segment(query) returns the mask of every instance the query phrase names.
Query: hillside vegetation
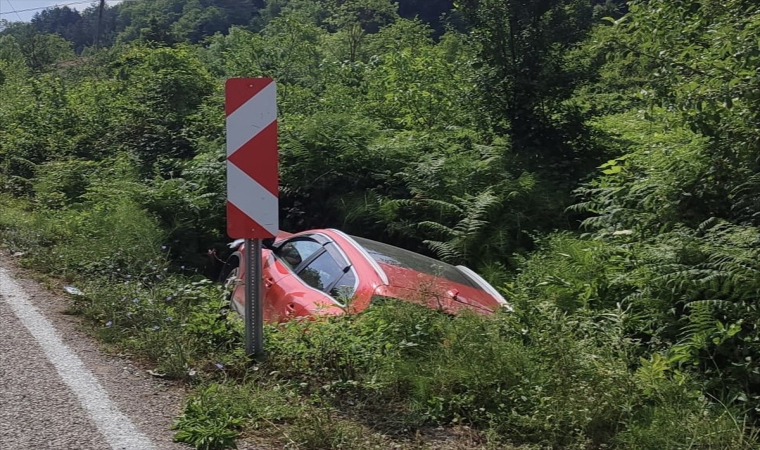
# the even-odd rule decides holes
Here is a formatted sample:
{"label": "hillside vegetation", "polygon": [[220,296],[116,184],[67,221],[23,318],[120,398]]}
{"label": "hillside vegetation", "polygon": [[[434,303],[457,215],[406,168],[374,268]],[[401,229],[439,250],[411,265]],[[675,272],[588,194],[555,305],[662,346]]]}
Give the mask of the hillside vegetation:
{"label": "hillside vegetation", "polygon": [[[185,411],[177,422],[177,439],[200,448],[227,448],[242,436],[279,448],[505,448],[756,449],[760,400],[760,7],[755,0],[634,1],[556,0],[389,1],[385,0],[127,0],[103,11],[94,6],[80,13],[64,7],[40,12],[30,24],[3,23],[0,33],[0,237],[25,265],[79,286],[87,295],[74,297],[72,310],[86,317],[106,344],[194,387]],[[267,328],[267,361],[250,366],[242,354],[240,322],[219,313],[223,289],[211,283],[226,241],[223,80],[243,76],[271,76],[278,82],[282,230],[333,227],[472,267],[500,288],[516,311],[491,317],[450,317],[412,305],[380,304],[360,315]]]}

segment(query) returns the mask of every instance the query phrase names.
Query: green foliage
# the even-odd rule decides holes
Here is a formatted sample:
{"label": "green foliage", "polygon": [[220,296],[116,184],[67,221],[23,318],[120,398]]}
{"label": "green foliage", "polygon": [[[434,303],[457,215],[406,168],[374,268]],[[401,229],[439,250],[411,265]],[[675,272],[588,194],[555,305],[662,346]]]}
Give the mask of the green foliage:
{"label": "green foliage", "polygon": [[[586,200],[574,206],[574,210],[591,212],[595,215],[586,219],[584,225],[609,234],[622,230],[632,230],[644,232],[662,232],[664,228],[680,222],[694,226],[726,209],[722,181],[716,177],[707,139],[681,127],[667,126],[672,116],[659,111],[648,120],[639,113],[634,111],[623,114],[611,115],[599,120],[598,125],[609,137],[611,145],[618,149],[616,158],[599,167],[602,171],[600,176],[577,191],[580,199]],[[626,149],[636,149],[631,153],[626,153]]]}
{"label": "green foliage", "polygon": [[[641,95],[648,104],[669,107],[679,115],[679,125],[707,138],[710,145],[711,175],[725,190],[730,191],[757,172],[758,106],[760,99],[755,71],[759,60],[756,38],[760,24],[760,12],[752,2],[738,0],[723,2],[704,1],[690,4],[670,3],[662,8],[651,8],[647,2],[632,2],[629,15],[616,22],[614,38],[619,52],[631,58],[647,58],[651,68]],[[726,212],[720,211],[713,215],[727,217]]]}
{"label": "green foliage", "polygon": [[383,121],[388,127],[416,130],[440,130],[457,126],[464,127],[472,125],[472,117],[467,109],[459,107],[467,102],[474,101],[476,96],[469,81],[475,74],[471,59],[472,46],[467,45],[461,35],[449,33],[435,46],[430,38],[431,29],[419,22],[401,20],[383,29],[372,38],[370,45],[384,55],[372,63],[372,77],[367,87],[370,113]]}
{"label": "green foliage", "polygon": [[[130,178],[129,173],[95,172],[97,165],[73,162],[52,164],[44,168],[56,170],[39,178],[36,186],[40,201],[47,209],[26,212],[32,223],[39,223],[39,240],[32,237],[20,239],[11,245],[20,251],[29,252],[37,268],[68,279],[80,274],[108,276],[130,273],[136,276],[144,271],[144,261],[160,259],[160,247],[165,240],[165,232],[160,229],[155,219],[139,205],[140,187]],[[22,234],[30,232],[27,222],[15,223],[11,220],[7,226]],[[91,172],[80,178],[77,173]],[[118,237],[118,245],[114,245],[114,236]]]}
{"label": "green foliage", "polygon": [[35,72],[42,72],[51,70],[54,64],[73,59],[74,53],[70,42],[60,36],[52,34],[39,33],[24,24],[15,24],[3,29],[2,44],[10,46],[16,51],[23,55],[24,61],[29,69]]}
{"label": "green foliage", "polygon": [[[493,431],[513,442],[531,442],[550,447],[571,447],[624,441],[622,448],[637,448],[643,437],[623,430],[657,430],[658,424],[650,421],[653,414],[661,414],[673,403],[695,414],[679,418],[689,431],[680,434],[658,431],[657,438],[669,439],[673,446],[686,446],[696,438],[703,442],[743,441],[742,432],[718,412],[714,414],[689,377],[681,373],[670,375],[661,363],[652,375],[645,375],[647,364],[637,371],[630,371],[627,354],[636,350],[636,342],[625,338],[626,311],[616,310],[598,314],[561,312],[548,303],[522,305],[520,313],[487,318],[465,315],[454,319],[412,304],[390,302],[375,305],[358,317],[342,317],[322,321],[291,324],[270,332],[267,361],[263,367],[285,382],[300,382],[312,398],[318,396],[343,407],[354,403],[370,409],[382,405],[398,405],[381,426],[388,427],[463,422]],[[713,439],[692,434],[701,426],[710,426],[717,432]]]}
{"label": "green foliage", "polygon": [[296,420],[300,417],[308,417],[313,411],[301,403],[296,391],[284,385],[270,385],[264,377],[258,377],[250,381],[243,383],[224,382],[199,387],[191,396],[183,413],[175,422],[173,428],[177,430],[175,440],[193,445],[197,447],[202,443],[216,449],[235,448],[235,440],[241,428],[246,426],[255,429],[262,428],[270,424]]}
{"label": "green foliage", "polygon": [[366,448],[382,448],[387,444],[382,437],[372,434],[359,425],[349,421],[341,420],[329,410],[316,410],[311,415],[303,416],[295,420],[287,436],[291,444],[298,448],[319,450],[320,449],[347,449],[359,446]]}
{"label": "green foliage", "polygon": [[122,114],[114,120],[111,138],[120,143],[121,149],[133,152],[140,158],[144,170],[148,171],[163,158],[187,158],[192,156],[192,146],[182,132],[186,118],[200,106],[204,98],[213,92],[213,81],[192,50],[188,48],[168,49],[135,48],[124,52],[114,64],[118,80],[127,86],[122,105]]}
{"label": "green foliage", "polygon": [[216,53],[220,59],[218,63],[226,76],[267,76],[277,79],[284,87],[290,85],[319,88],[321,77],[319,71],[322,55],[317,43],[326,32],[311,22],[303,11],[296,11],[273,19],[260,33],[253,33],[237,28],[232,28],[229,37],[212,39],[210,50]]}
{"label": "green foliage", "polygon": [[230,411],[221,404],[213,399],[216,392],[213,385],[205,391],[189,400],[182,415],[178,418],[173,428],[179,430],[174,436],[174,440],[194,446],[197,450],[215,450],[231,448],[237,448],[235,441],[237,434],[236,430],[242,425],[242,420],[231,415]]}
{"label": "green foliage", "polygon": [[157,1],[134,1],[117,6],[117,28],[120,33],[116,41],[126,43],[136,40],[169,44],[181,41],[199,42],[204,38],[218,32],[226,32],[229,27],[236,25],[247,25],[255,16],[260,3],[253,0],[161,0]]}
{"label": "green foliage", "polygon": [[564,57],[567,51],[585,38],[593,23],[591,2],[584,0],[546,0],[531,2],[492,0],[478,1],[470,0],[458,2],[458,8],[474,31],[473,37],[478,44],[479,59],[484,66],[477,79],[479,90],[486,114],[481,120],[483,124],[509,135],[516,155],[522,163],[533,169],[540,168],[551,173],[556,179],[572,183],[573,177],[565,178],[569,171],[585,168],[583,163],[596,158],[595,151],[589,144],[582,118],[574,108],[570,108],[563,103],[571,94],[576,82],[585,79],[583,72],[577,72],[573,64],[565,61]]}
{"label": "green foliage", "polygon": [[34,182],[35,199],[49,209],[59,209],[84,201],[82,196],[86,193],[91,181],[90,177],[98,168],[98,164],[92,161],[72,160],[50,161],[38,167],[38,174]]}
{"label": "green foliage", "polygon": [[[200,383],[178,426],[178,439],[201,448],[231,447],[240,430],[273,429],[293,448],[391,447],[383,433],[462,423],[485,432],[494,446],[525,445],[546,448],[752,448],[760,391],[757,344],[759,175],[758,158],[758,6],[747,0],[681,2],[554,0],[532,2],[462,1],[454,14],[429,26],[451,3],[378,0],[322,1],[134,0],[100,11],[59,8],[40,13],[31,24],[9,24],[0,35],[0,237],[26,264],[79,285],[85,292],[71,308],[89,319],[102,339],[154,365],[161,374]],[[223,77],[272,76],[279,85],[282,229],[332,226],[474,267],[501,287],[517,312],[493,317],[450,317],[405,304],[377,304],[363,314],[268,328],[269,360],[252,370],[240,349],[240,322],[220,313],[222,291],[194,274],[214,271],[213,248],[225,241],[225,213]],[[94,49],[97,29],[107,49]],[[383,417],[370,425],[362,417]]]}
{"label": "green foliage", "polygon": [[440,257],[455,262],[462,262],[478,268],[493,264],[505,263],[513,252],[531,246],[529,233],[538,227],[554,225],[565,198],[549,195],[551,185],[533,174],[524,172],[515,175],[507,166],[510,159],[509,150],[502,145],[487,146],[474,144],[469,133],[453,133],[429,134],[430,140],[415,145],[425,156],[394,177],[404,185],[403,194],[376,188],[374,197],[365,198],[348,217],[357,220],[375,219],[385,224],[389,232],[422,242]]}
{"label": "green foliage", "polygon": [[[760,23],[757,6],[748,1],[737,0],[724,2],[704,2],[692,5],[671,4],[662,9],[648,8],[645,2],[633,2],[629,17],[617,26],[632,30],[631,40],[644,44],[637,51],[650,55],[655,48],[666,50],[653,57],[657,68],[650,80],[659,99],[679,107],[683,113],[686,124],[708,136],[732,133],[735,137],[733,145],[741,148],[750,134],[744,134],[742,130],[752,133],[749,129],[757,122],[756,109],[757,102],[756,83],[752,78],[759,56],[756,51],[756,36]],[[670,27],[660,28],[660,23],[669,23]],[[630,43],[625,40],[620,43],[626,47]],[[741,149],[736,156],[743,156]]]}
{"label": "green foliage", "polygon": [[[709,393],[739,408],[748,408],[757,394],[758,373],[753,363],[757,357],[749,344],[757,338],[753,324],[757,320],[754,302],[757,276],[756,230],[718,222],[704,224],[696,232],[683,226],[649,239],[623,234],[611,235],[603,233],[594,241],[583,241],[559,236],[550,241],[540,256],[531,260],[518,279],[513,301],[516,308],[526,307],[520,301],[543,299],[566,311],[605,310],[619,305],[629,314],[622,323],[624,333],[638,343],[632,350],[633,354],[650,355],[639,371],[642,380],[651,383],[667,373],[694,375]],[[662,352],[664,359],[654,352]]]}
{"label": "green foliage", "polygon": [[[642,340],[647,349],[663,351],[670,367],[701,374],[705,388],[715,396],[738,405],[747,405],[758,394],[757,373],[751,366],[756,357],[747,343],[756,339],[754,330],[755,314],[756,233],[754,229],[736,223],[750,221],[755,210],[751,199],[753,178],[745,182],[738,175],[752,170],[753,165],[724,159],[721,153],[723,137],[683,126],[683,117],[651,107],[646,115],[634,112],[605,117],[596,123],[610,136],[619,156],[601,166],[601,175],[577,191],[583,201],[572,208],[591,215],[582,222],[595,239],[611,242],[626,259],[625,274],[613,280],[619,292],[607,299],[630,306],[635,318],[629,325],[630,332]],[[737,171],[730,178],[725,175],[726,164],[733,164]],[[731,145],[733,153],[743,145],[740,139]],[[740,206],[732,207],[734,198]]]}

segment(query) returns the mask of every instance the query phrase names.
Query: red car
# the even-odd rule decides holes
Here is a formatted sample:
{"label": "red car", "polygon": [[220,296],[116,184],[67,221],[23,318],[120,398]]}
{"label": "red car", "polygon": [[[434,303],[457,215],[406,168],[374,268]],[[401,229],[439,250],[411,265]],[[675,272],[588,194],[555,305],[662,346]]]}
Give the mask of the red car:
{"label": "red car", "polygon": [[[273,243],[263,250],[262,269],[264,321],[274,323],[296,317],[343,314],[347,312],[359,312],[367,308],[374,297],[387,297],[415,302],[451,313],[457,313],[465,309],[489,315],[498,309],[512,309],[500,294],[480,276],[464,266],[455,266],[406,250],[383,243],[347,235],[335,229],[319,229],[292,234],[280,233]],[[223,277],[231,288],[231,306],[240,314],[244,314],[245,244],[240,240],[231,244],[235,251],[228,260],[223,271]]]}

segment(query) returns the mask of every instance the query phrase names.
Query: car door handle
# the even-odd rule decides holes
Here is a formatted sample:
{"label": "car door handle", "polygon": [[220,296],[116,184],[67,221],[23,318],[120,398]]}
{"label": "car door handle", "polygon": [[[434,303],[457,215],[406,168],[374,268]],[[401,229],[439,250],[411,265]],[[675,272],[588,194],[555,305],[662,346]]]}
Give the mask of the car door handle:
{"label": "car door handle", "polygon": [[289,315],[293,315],[295,312],[295,306],[293,303],[289,303],[291,304],[286,305],[286,314]]}
{"label": "car door handle", "polygon": [[274,283],[274,279],[269,277],[263,277],[264,285],[268,288],[272,287]]}

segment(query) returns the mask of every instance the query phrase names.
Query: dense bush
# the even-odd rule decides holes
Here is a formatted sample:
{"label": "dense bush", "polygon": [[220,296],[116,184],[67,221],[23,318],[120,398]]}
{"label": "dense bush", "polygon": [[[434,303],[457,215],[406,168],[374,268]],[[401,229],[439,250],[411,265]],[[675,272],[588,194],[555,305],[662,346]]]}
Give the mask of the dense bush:
{"label": "dense bush", "polygon": [[[203,419],[222,405],[233,430],[244,420],[253,425],[269,420],[285,421],[295,434],[307,432],[297,413],[313,407],[296,399],[309,399],[324,408],[330,409],[383,433],[395,433],[429,424],[461,423],[487,430],[494,442],[537,445],[543,448],[585,448],[590,445],[623,448],[751,448],[752,438],[745,438],[743,425],[735,423],[736,411],[717,406],[701,395],[696,382],[689,375],[669,369],[659,358],[632,369],[638,343],[625,337],[624,327],[628,313],[618,309],[597,315],[564,313],[544,303],[515,314],[486,318],[475,316],[450,317],[410,304],[392,302],[375,305],[359,316],[291,323],[268,331],[267,357],[244,392],[225,383],[197,394],[199,401],[208,402],[203,414],[190,407],[177,425],[184,430],[191,418],[209,426],[217,419]],[[337,440],[347,429],[322,425],[319,430]],[[281,397],[263,399],[273,388]],[[306,443],[304,448],[322,448]]]}

